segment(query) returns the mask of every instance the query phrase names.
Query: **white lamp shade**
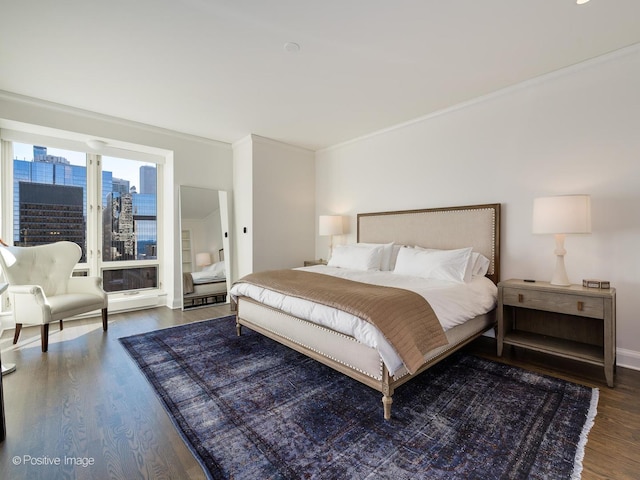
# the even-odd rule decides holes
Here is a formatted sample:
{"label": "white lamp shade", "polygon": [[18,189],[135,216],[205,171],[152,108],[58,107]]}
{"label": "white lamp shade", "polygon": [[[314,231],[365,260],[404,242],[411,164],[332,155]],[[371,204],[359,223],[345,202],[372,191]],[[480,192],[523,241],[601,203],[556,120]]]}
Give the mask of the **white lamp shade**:
{"label": "white lamp shade", "polygon": [[342,216],[336,215],[321,215],[319,218],[319,236],[339,235],[343,234],[343,221]]}
{"label": "white lamp shade", "polygon": [[534,234],[568,234],[591,233],[591,218],[590,195],[566,195],[564,196],[557,196],[543,197],[534,199],[533,212],[533,221],[532,230]]}
{"label": "white lamp shade", "polygon": [[205,252],[201,253],[197,253],[196,256],[196,265],[202,267],[202,266],[206,266],[211,264],[211,256],[209,252]]}

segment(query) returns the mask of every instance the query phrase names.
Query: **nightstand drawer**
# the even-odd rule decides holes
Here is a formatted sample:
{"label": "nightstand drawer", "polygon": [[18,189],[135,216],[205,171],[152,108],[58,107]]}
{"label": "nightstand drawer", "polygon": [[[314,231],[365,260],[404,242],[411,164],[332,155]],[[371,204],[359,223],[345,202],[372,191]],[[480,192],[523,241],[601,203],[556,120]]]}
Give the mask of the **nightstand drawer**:
{"label": "nightstand drawer", "polygon": [[530,289],[504,288],[503,293],[503,304],[520,307],[586,317],[595,318],[603,318],[604,314],[604,302],[602,298],[579,295],[571,295],[564,293],[557,293],[534,290]]}

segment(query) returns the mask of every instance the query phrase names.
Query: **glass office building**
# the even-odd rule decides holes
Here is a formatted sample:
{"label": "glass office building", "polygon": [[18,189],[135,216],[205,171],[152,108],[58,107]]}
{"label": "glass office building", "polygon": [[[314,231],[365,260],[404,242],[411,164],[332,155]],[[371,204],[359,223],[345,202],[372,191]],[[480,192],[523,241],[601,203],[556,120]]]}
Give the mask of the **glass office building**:
{"label": "glass office building", "polygon": [[[72,165],[63,158],[46,155],[46,147],[34,147],[34,161],[14,159],[14,210],[13,221],[15,245],[37,245],[63,240],[73,241],[81,246],[83,251],[82,261],[86,259],[87,171],[86,166]],[[139,194],[129,192],[129,181],[113,178],[112,172],[102,171],[103,234],[103,261],[146,259],[156,258],[157,232],[157,198],[155,193]],[[67,224],[63,229],[59,223],[63,222]],[[43,186],[53,186],[57,188],[47,188]],[[39,235],[33,235],[37,229]],[[41,214],[35,215],[39,210]]]}
{"label": "glass office building", "polygon": [[[82,243],[76,242],[86,251],[85,231],[86,207],[87,203],[86,190],[86,167],[60,163],[52,163],[48,161],[27,161],[14,159],[14,200],[13,208],[14,244],[23,246],[44,244],[59,240],[66,240],[75,241],[82,237]],[[59,219],[56,210],[62,211],[70,207],[69,202],[73,202],[75,211],[79,210],[83,220],[82,224],[74,223],[74,229],[82,228],[82,233],[67,231],[67,235],[62,238],[56,228],[52,228],[52,223]],[[29,239],[28,229],[36,228],[32,217],[28,217],[27,211],[33,212],[45,204],[44,210],[48,211],[49,221],[45,223],[51,227],[52,235],[48,237],[40,235],[37,240],[34,236]],[[34,185],[46,185],[59,187],[53,188],[37,187]],[[39,153],[38,158],[46,158],[46,154]],[[34,146],[34,156],[38,155]],[[44,222],[43,216],[39,218]]]}

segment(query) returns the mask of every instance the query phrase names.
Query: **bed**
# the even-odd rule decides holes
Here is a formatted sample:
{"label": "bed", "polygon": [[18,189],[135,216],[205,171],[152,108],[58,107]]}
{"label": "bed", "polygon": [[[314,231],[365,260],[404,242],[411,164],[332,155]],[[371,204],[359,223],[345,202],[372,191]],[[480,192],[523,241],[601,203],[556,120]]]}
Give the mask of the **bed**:
{"label": "bed", "polygon": [[[392,395],[395,389],[495,326],[496,285],[499,280],[499,262],[500,204],[481,205],[389,212],[357,214],[357,245],[352,247],[392,245],[398,262],[407,268],[407,258],[423,258],[422,249],[427,255],[472,250],[468,258],[471,267],[471,255],[484,258],[487,263],[481,275],[465,278],[464,282],[435,281],[437,297],[430,296],[435,301],[431,311],[438,311],[437,317],[448,308],[446,298],[451,297],[445,287],[448,283],[457,291],[466,290],[466,283],[492,296],[477,313],[440,329],[439,338],[434,347],[407,356],[397,355],[396,346],[379,342],[391,338],[386,331],[371,340],[368,335],[376,330],[353,314],[352,309],[311,303],[298,309],[291,307],[299,292],[286,293],[281,290],[281,279],[287,279],[292,275],[292,285],[314,285],[306,290],[313,290],[315,285],[305,280],[338,276],[358,287],[372,281],[379,284],[363,287],[363,292],[347,290],[348,283],[338,286],[345,296],[368,295],[368,288],[378,288],[370,298],[378,298],[378,292],[394,290],[386,301],[391,303],[381,308],[391,317],[396,310],[404,315],[421,309],[413,305],[414,297],[395,297],[399,294],[419,295],[413,292],[402,292],[405,283],[412,284],[415,279],[395,273],[408,273],[397,264],[389,271],[372,272],[373,280],[369,280],[369,274],[332,265],[333,257],[340,257],[335,249],[328,266],[321,265],[286,271],[269,272],[264,275],[276,274],[278,281],[262,285],[249,285],[241,279],[231,289],[232,305],[236,310],[236,324],[238,336],[245,326],[294,349],[381,392],[384,418],[391,418]],[[333,309],[326,322],[309,312],[324,312],[326,308]],[[344,316],[357,323],[355,327],[341,325]],[[386,285],[394,276],[403,279],[399,285]],[[423,331],[415,337],[425,338]]]}
{"label": "bed", "polygon": [[224,260],[205,267],[201,272],[195,272],[183,273],[183,308],[187,309],[205,305],[226,302],[227,296],[227,285],[225,265]]}

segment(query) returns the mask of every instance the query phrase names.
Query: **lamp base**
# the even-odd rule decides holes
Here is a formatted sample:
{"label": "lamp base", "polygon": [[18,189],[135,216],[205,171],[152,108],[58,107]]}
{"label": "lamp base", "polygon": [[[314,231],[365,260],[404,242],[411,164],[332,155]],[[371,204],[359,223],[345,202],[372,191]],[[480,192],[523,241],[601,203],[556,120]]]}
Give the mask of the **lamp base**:
{"label": "lamp base", "polygon": [[330,260],[332,256],[333,244],[333,235],[330,235],[329,237],[329,241],[328,252],[327,261],[329,261]]}
{"label": "lamp base", "polygon": [[556,248],[555,252],[556,256],[556,264],[554,274],[550,283],[553,285],[562,286],[569,286],[570,284],[566,271],[564,260],[564,255],[566,254],[566,250],[564,248],[564,244],[565,234],[555,234]]}
{"label": "lamp base", "polygon": [[[556,269],[552,278],[550,282],[551,285],[563,286],[567,286],[571,285],[571,284],[567,276],[566,271],[564,265],[564,257],[558,256],[556,260]],[[559,263],[562,266],[558,267]]]}

